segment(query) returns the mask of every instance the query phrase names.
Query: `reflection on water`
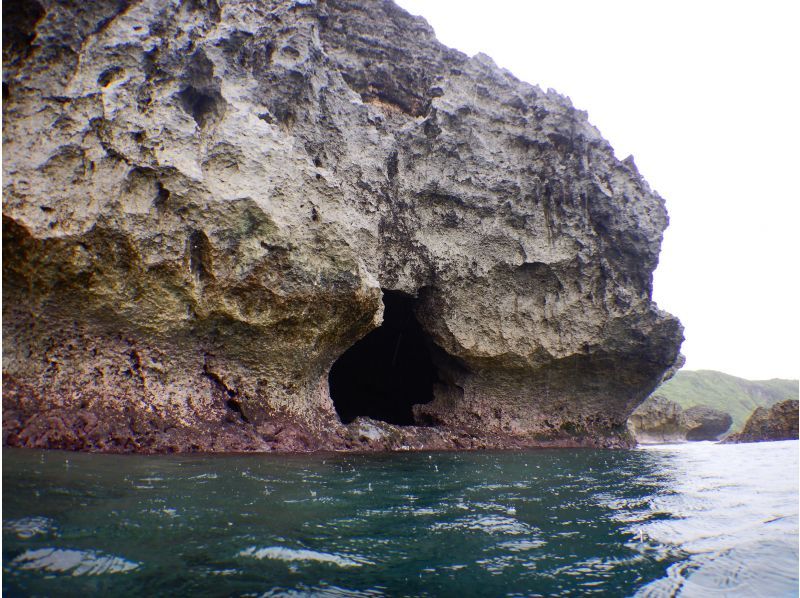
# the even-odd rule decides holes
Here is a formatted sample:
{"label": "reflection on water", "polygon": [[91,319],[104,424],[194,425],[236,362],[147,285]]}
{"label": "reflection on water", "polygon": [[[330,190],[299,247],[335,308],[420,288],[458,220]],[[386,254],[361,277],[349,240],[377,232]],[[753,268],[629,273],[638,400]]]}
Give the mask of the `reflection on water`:
{"label": "reflection on water", "polygon": [[797,596],[798,445],[796,441],[748,445],[687,444],[626,451],[557,450],[514,452],[371,455],[150,457],[90,455],[11,450],[3,452],[3,594],[95,594],[303,596],[581,595],[700,596]]}
{"label": "reflection on water", "polygon": [[669,568],[667,577],[643,588],[638,594],[649,597],[671,596],[678,587],[684,596],[709,596],[715,593],[748,596],[796,596],[798,563],[798,479],[797,442],[721,445],[706,443],[652,447],[651,452],[672,455],[672,480],[669,491],[652,499],[652,509],[671,514],[669,519],[636,525],[656,547],[674,547],[686,553],[686,557]]}

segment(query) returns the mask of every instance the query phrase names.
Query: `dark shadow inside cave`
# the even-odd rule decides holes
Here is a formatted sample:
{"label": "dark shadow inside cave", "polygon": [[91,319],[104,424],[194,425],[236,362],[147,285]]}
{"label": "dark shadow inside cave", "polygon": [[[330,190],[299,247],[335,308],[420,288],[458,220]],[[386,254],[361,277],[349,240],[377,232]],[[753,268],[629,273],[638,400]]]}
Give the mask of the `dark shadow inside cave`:
{"label": "dark shadow inside cave", "polygon": [[329,377],[330,393],[341,422],[347,424],[360,415],[398,425],[415,425],[412,405],[430,402],[433,398],[433,385],[437,380],[437,371],[431,359],[430,341],[414,315],[415,298],[401,292],[383,290],[384,318],[382,325],[354,344],[333,364]]}

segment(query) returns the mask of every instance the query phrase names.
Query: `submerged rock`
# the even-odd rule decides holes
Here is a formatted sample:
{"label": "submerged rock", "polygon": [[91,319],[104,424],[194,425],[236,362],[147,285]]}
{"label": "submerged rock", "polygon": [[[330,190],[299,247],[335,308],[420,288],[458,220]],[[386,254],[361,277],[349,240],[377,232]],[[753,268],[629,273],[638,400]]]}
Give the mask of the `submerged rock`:
{"label": "submerged rock", "polygon": [[628,421],[631,431],[638,442],[646,444],[655,443],[711,440],[718,440],[730,429],[733,420],[731,415],[707,406],[696,406],[685,410],[677,403],[657,394],[650,397],[632,413]]}
{"label": "submerged rock", "polygon": [[[471,58],[439,44],[427,23],[384,0],[123,2],[61,3],[50,0],[21,0],[4,5],[3,90],[3,336],[4,442],[10,445],[122,451],[381,449],[559,445],[619,446],[630,443],[625,420],[676,362],[682,337],[681,323],[651,303],[652,277],[667,219],[664,201],[644,182],[631,158],[619,162],[608,143],[567,98],[519,81],[482,54]],[[363,416],[385,421],[365,428]]]}
{"label": "submerged rock", "polygon": [[775,404],[769,408],[763,407],[757,408],[746,422],[742,431],[726,437],[725,442],[740,443],[799,439],[798,424],[800,417],[799,402],[795,400],[787,400]]}

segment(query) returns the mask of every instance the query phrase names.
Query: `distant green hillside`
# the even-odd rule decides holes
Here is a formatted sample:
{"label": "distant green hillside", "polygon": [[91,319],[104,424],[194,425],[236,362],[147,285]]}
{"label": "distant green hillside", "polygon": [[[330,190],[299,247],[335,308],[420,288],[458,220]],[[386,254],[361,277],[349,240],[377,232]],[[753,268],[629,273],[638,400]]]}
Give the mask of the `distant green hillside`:
{"label": "distant green hillside", "polygon": [[740,430],[750,415],[758,406],[769,406],[780,401],[790,399],[798,400],[798,380],[775,379],[762,381],[750,381],[716,371],[708,370],[687,371],[682,369],[674,377],[658,388],[653,394],[661,396],[676,402],[685,408],[701,405],[706,405],[731,414],[734,420],[731,430]]}

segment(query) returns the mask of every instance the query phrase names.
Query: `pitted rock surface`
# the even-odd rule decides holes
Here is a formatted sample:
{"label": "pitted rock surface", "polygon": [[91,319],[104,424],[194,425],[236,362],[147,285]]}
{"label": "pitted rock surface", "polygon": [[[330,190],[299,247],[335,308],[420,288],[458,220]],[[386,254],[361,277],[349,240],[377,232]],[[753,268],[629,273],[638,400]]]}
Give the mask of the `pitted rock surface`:
{"label": "pitted rock surface", "polygon": [[[51,0],[16,0],[3,5],[3,346],[4,442],[11,445],[118,451],[386,449],[628,445],[625,420],[676,362],[682,337],[681,323],[652,304],[652,277],[668,218],[663,200],[649,187],[630,158],[620,162],[595,127],[561,95],[523,83],[482,54],[471,58],[438,43],[430,26],[387,1],[117,0],[67,4]],[[413,406],[415,426],[358,420],[343,426],[329,394],[328,375],[336,358],[383,321],[382,289],[411,296],[438,373],[431,402]]]}

